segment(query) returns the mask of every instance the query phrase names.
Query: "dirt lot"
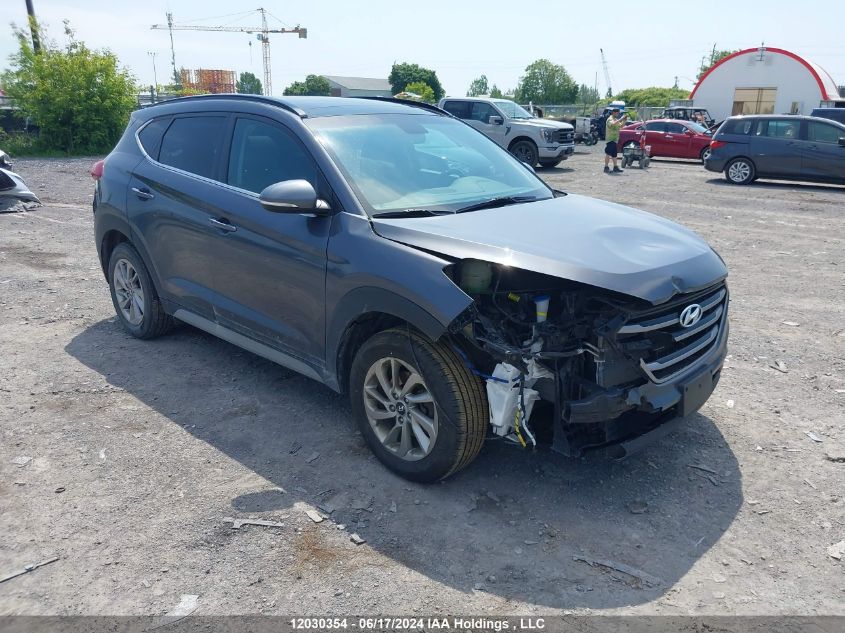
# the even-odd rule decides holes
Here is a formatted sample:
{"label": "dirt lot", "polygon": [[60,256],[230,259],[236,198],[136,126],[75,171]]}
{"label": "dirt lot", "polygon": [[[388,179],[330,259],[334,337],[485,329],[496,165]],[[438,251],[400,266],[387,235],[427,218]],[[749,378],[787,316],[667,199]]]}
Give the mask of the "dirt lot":
{"label": "dirt lot", "polygon": [[[600,153],[596,147],[541,175],[560,188],[637,206],[686,224],[707,238],[726,260],[732,289],[730,355],[716,394],[682,431],[627,461],[572,460],[491,443],[470,469],[438,486],[411,485],[379,466],[351,425],[347,403],[324,387],[186,326],[155,342],[134,341],[118,326],[92,244],[91,183],[86,171],[93,160],[18,160],[17,169],[46,204],[32,212],[0,215],[0,574],[55,555],[60,560],[0,585],[0,614],[163,614],[187,594],[198,595],[198,614],[431,614],[442,613],[845,614],[845,562],[830,557],[828,547],[845,539],[845,188],[772,183],[737,189],[692,162],[655,161],[647,173],[633,168],[619,177],[600,174]],[[232,526],[225,517],[274,520],[284,527]],[[334,512],[317,525],[304,512],[319,505]],[[579,557],[629,566],[628,573],[581,562]],[[362,546],[350,542],[352,532],[367,540]]]}

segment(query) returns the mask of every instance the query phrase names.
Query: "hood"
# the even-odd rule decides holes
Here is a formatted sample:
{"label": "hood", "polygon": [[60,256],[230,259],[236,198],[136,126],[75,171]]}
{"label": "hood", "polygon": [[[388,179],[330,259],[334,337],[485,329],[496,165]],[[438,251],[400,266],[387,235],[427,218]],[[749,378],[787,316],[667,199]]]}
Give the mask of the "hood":
{"label": "hood", "polygon": [[532,119],[511,119],[509,122],[513,124],[534,125],[533,126],[556,129],[563,129],[572,130],[574,129],[571,124],[564,122],[546,119],[534,118]]}
{"label": "hood", "polygon": [[401,219],[373,219],[374,231],[383,237],[457,259],[477,259],[559,277],[640,298],[656,305],[665,302],[675,295],[709,286],[725,278],[727,270],[721,258],[695,233],[670,221],[646,212],[612,203],[578,195],[569,195],[559,198],[453,215]]}

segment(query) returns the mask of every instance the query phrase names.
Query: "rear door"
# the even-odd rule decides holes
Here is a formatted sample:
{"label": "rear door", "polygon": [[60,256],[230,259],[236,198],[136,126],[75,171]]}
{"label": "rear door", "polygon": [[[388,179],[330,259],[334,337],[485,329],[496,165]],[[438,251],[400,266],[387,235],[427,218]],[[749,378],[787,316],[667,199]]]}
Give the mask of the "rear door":
{"label": "rear door", "polygon": [[835,182],[845,182],[845,146],[839,145],[839,138],[845,138],[845,129],[832,124],[816,121],[807,121],[806,139],[801,141],[801,158],[802,170],[804,174],[815,179],[822,179]]}
{"label": "rear door", "polygon": [[217,321],[222,325],[313,364],[324,362],[326,253],[332,218],[293,213],[276,213],[265,210],[259,202],[259,193],[268,186],[284,180],[305,179],[313,185],[319,197],[331,201],[333,196],[308,150],[286,126],[276,121],[258,116],[239,114],[235,118],[224,178],[217,194],[217,221],[231,228],[219,230],[212,249]]}
{"label": "rear door", "polygon": [[666,156],[666,151],[664,140],[667,123],[662,121],[652,121],[646,123],[646,145],[651,146],[651,156]]}
{"label": "rear door", "polygon": [[801,143],[800,136],[801,120],[796,118],[784,119],[761,119],[758,123],[757,127],[751,138],[751,146],[752,158],[755,162],[758,174],[773,176],[796,177],[801,171]]}
{"label": "rear door", "polygon": [[181,115],[150,122],[138,132],[147,156],[136,168],[131,178],[127,201],[127,209],[131,225],[136,232],[133,237],[145,250],[161,284],[159,289],[166,298],[209,319],[213,319],[213,271],[215,256],[209,245],[214,236],[209,220],[219,212],[212,202],[221,174],[223,147],[229,114],[210,114]]}

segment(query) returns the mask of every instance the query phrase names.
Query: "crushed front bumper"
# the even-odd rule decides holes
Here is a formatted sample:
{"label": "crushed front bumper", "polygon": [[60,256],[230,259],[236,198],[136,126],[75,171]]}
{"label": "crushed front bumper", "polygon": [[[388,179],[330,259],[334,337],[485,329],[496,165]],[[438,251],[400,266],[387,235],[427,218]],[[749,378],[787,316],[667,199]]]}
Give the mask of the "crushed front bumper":
{"label": "crushed front bumper", "polygon": [[671,432],[681,424],[681,418],[691,415],[703,405],[716,387],[727,352],[727,343],[729,326],[726,320],[714,347],[685,372],[662,384],[647,381],[635,387],[605,389],[585,399],[567,402],[562,408],[554,430],[553,450],[569,456],[578,456],[590,449],[616,446],[621,456],[633,453]]}

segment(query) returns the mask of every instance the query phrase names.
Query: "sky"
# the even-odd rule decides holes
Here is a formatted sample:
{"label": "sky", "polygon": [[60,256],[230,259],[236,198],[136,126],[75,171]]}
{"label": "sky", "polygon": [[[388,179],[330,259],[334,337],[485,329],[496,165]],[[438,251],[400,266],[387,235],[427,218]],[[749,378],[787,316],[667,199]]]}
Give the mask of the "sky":
{"label": "sky", "polygon": [[[302,26],[308,29],[307,40],[293,35],[271,35],[273,93],[280,96],[285,86],[310,74],[387,77],[393,62],[413,62],[435,70],[448,95],[464,95],[471,81],[482,73],[502,90],[514,88],[527,65],[542,57],[564,66],[577,82],[607,90],[599,49],[604,49],[614,92],[627,88],[673,85],[677,75],[679,87],[692,89],[700,62],[715,44],[718,49],[752,48],[761,44],[790,50],[824,67],[840,85],[845,84],[845,0],[722,2],[688,3],[689,9],[674,9],[670,3],[607,3],[603,12],[597,4],[559,0],[461,2],[438,0],[405,3],[400,0],[312,0],[296,2],[253,0],[270,12],[270,28]],[[153,23],[166,24],[166,11],[171,11],[177,24],[259,26],[260,15],[249,12],[251,3],[220,0],[33,0],[36,13],[52,39],[64,43],[63,20],[68,19],[78,38],[92,48],[110,48],[143,86],[153,83],[155,61],[158,83],[167,83],[172,75],[168,32],[149,29]],[[187,68],[216,68],[251,72],[262,78],[261,47],[254,34],[174,31],[176,65]],[[26,0],[0,0],[5,24],[0,25],[0,68],[5,68],[16,46],[9,23],[26,24]]]}

